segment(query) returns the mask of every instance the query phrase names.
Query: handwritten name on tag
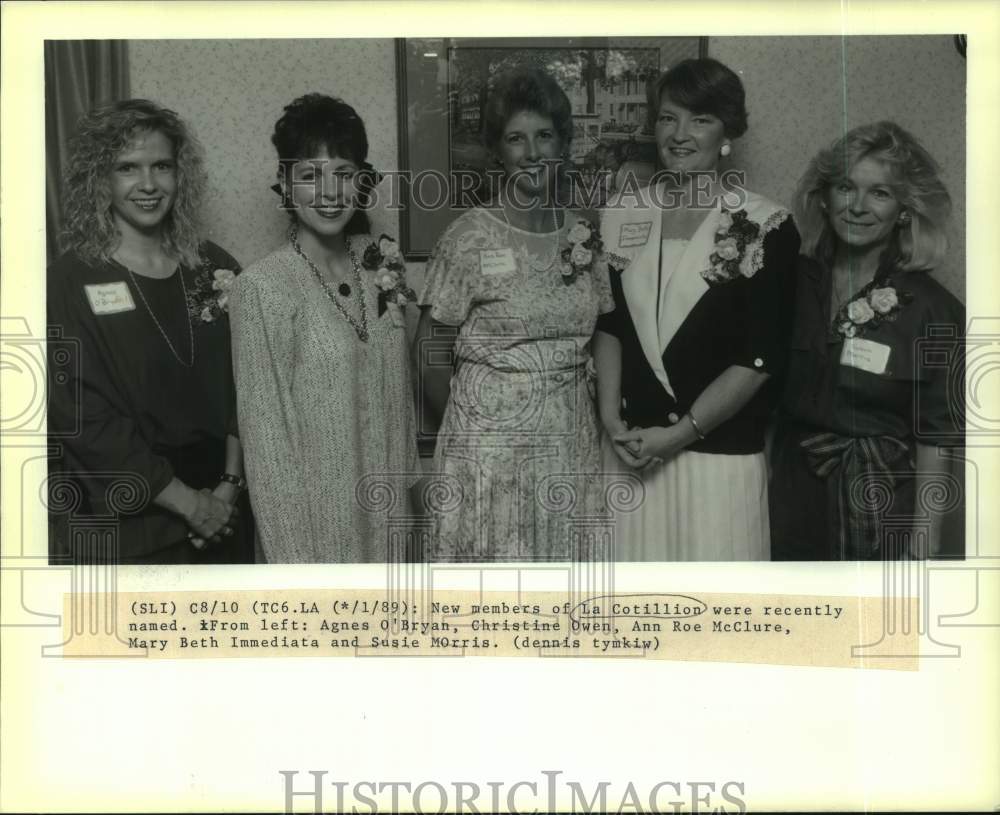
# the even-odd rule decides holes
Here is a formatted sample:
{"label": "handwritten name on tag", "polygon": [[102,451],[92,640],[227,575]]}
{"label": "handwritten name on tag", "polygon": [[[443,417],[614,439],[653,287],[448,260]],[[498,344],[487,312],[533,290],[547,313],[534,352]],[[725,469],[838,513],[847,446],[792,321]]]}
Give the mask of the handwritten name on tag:
{"label": "handwritten name on tag", "polygon": [[647,243],[653,226],[652,221],[647,222],[631,223],[625,223],[621,224],[618,244],[620,248],[643,246]]}
{"label": "handwritten name on tag", "polygon": [[136,307],[126,283],[123,281],[114,283],[84,285],[85,291],[94,315],[100,315],[112,314],[134,310]]}
{"label": "handwritten name on tag", "polygon": [[517,268],[512,249],[506,247],[505,249],[485,250],[480,250],[480,269],[483,275],[495,275],[508,274],[516,272]]}
{"label": "handwritten name on tag", "polygon": [[890,346],[868,340],[856,338],[847,338],[844,343],[840,361],[841,365],[852,367],[874,374],[885,374],[891,350]]}

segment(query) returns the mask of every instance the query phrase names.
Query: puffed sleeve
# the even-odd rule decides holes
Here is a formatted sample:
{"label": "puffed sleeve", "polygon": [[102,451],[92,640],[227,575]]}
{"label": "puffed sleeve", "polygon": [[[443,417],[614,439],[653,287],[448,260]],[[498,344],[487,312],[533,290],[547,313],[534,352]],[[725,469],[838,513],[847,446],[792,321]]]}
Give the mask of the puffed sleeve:
{"label": "puffed sleeve", "polygon": [[253,270],[238,277],[230,301],[230,313],[239,423],[252,505],[264,550],[270,562],[304,562],[314,560],[312,524],[300,462],[303,448],[292,398],[292,383],[295,372],[294,335],[295,304],[274,273],[252,274]]}
{"label": "puffed sleeve", "polygon": [[608,264],[608,292],[611,297],[612,308],[607,311],[601,311],[598,317],[596,326],[597,330],[616,337],[620,340],[624,334],[624,322],[626,315],[626,308],[621,283],[621,272]]}
{"label": "puffed sleeve", "polygon": [[960,445],[964,443],[964,430],[965,318],[965,307],[949,292],[935,282],[929,281],[928,291],[925,296],[926,310],[922,317],[924,333],[914,344],[918,374],[914,432],[917,440],[923,443],[941,446]]}
{"label": "puffed sleeve", "polygon": [[790,215],[784,214],[784,219],[768,230],[763,239],[761,266],[747,281],[743,288],[744,296],[745,339],[740,356],[734,364],[776,376],[782,375],[786,367],[790,335],[793,319],[795,288],[795,270],[800,244],[800,237]]}
{"label": "puffed sleeve", "polygon": [[463,238],[467,239],[464,219],[459,219],[446,230],[435,246],[426,266],[424,288],[419,300],[420,306],[430,306],[432,319],[445,324],[456,326],[465,322],[473,304],[474,283],[472,276],[479,271],[471,265],[472,251],[462,245]]}
{"label": "puffed sleeve", "polygon": [[613,262],[608,253],[610,245],[614,245],[614,231],[612,227],[612,218],[603,210],[600,215],[600,228],[604,248],[601,254],[601,272],[595,274],[599,297],[599,314],[596,329],[620,339],[623,333],[624,302],[620,279],[622,269],[614,267]]}
{"label": "puffed sleeve", "polygon": [[239,274],[241,266],[237,260],[229,253],[224,249],[216,244],[206,241],[201,246],[200,251],[205,261],[210,264],[212,269],[229,269]]}
{"label": "puffed sleeve", "polygon": [[[72,468],[95,474],[118,472],[132,473],[145,480],[149,489],[147,500],[129,507],[135,513],[142,512],[175,476],[172,466],[166,458],[154,452],[134,418],[127,413],[127,388],[116,379],[115,371],[121,370],[109,356],[112,352],[101,337],[81,286],[73,280],[73,262],[57,262],[49,272],[47,298],[49,392],[48,397],[48,431],[65,444]],[[105,496],[95,492],[92,497],[102,504]]]}
{"label": "puffed sleeve", "polygon": [[615,310],[615,303],[610,284],[607,256],[603,252],[598,255],[594,265],[594,284],[598,299],[598,313],[603,316]]}

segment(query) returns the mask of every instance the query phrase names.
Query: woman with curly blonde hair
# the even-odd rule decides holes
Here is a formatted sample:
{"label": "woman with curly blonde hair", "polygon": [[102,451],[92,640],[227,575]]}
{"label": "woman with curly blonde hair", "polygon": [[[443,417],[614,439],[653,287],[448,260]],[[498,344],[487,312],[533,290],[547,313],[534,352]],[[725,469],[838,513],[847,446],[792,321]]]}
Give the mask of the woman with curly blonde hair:
{"label": "woman with curly blonde hair", "polygon": [[[49,402],[50,432],[66,439],[54,464],[55,478],[78,481],[83,504],[79,512],[118,517],[118,550],[100,556],[128,563],[236,562],[250,558],[237,504],[244,486],[242,456],[236,428],[227,313],[228,289],[240,267],[227,252],[199,238],[199,208],[205,184],[201,146],[177,114],[148,100],[132,99],[95,109],[83,117],[71,142],[65,194],[65,252],[48,270],[48,323],[69,340],[78,357],[68,377],[51,376]],[[131,486],[133,499],[124,510],[110,493],[123,480]],[[68,543],[57,534],[50,547],[55,555]],[[50,372],[68,367],[50,364]]]}
{"label": "woman with curly blonde hair", "polygon": [[883,121],[855,128],[815,156],[799,184],[794,214],[803,238],[789,367],[772,454],[771,511],[773,558],[781,560],[859,560],[922,557],[942,553],[942,511],[957,495],[956,484],[937,448],[963,444],[961,343],[965,319],[963,305],[930,275],[945,263],[950,198],[934,159],[912,134],[893,122]]}

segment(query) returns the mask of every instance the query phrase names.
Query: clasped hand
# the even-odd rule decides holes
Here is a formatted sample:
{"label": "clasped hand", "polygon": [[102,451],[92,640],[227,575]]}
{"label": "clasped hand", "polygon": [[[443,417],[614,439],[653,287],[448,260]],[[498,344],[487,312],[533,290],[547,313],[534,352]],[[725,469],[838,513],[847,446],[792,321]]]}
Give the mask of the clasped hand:
{"label": "clasped hand", "polygon": [[234,505],[239,490],[231,489],[231,485],[223,483],[213,491],[203,488],[195,493],[195,503],[186,520],[192,531],[189,535],[194,546],[199,549],[203,548],[208,540],[218,542],[222,536],[230,536],[233,532],[231,525],[239,517],[239,509]]}
{"label": "clasped hand", "polygon": [[652,464],[661,464],[684,448],[684,441],[675,427],[654,427],[630,429],[620,419],[607,427],[616,454],[623,463],[634,469],[642,469]]}

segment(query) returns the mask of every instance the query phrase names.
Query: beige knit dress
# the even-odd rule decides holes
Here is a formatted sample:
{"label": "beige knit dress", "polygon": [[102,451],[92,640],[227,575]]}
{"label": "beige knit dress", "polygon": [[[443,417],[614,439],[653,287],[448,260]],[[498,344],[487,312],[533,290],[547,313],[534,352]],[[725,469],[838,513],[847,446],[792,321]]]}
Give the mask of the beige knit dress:
{"label": "beige knit dress", "polygon": [[[252,505],[267,562],[385,562],[390,531],[398,536],[409,510],[406,490],[419,476],[411,379],[406,333],[398,306],[392,305],[378,316],[378,290],[370,272],[362,270],[370,336],[365,343],[328,297],[306,263],[287,245],[247,268],[235,284],[230,305],[239,422]],[[359,259],[370,239],[355,236],[351,242]]]}

